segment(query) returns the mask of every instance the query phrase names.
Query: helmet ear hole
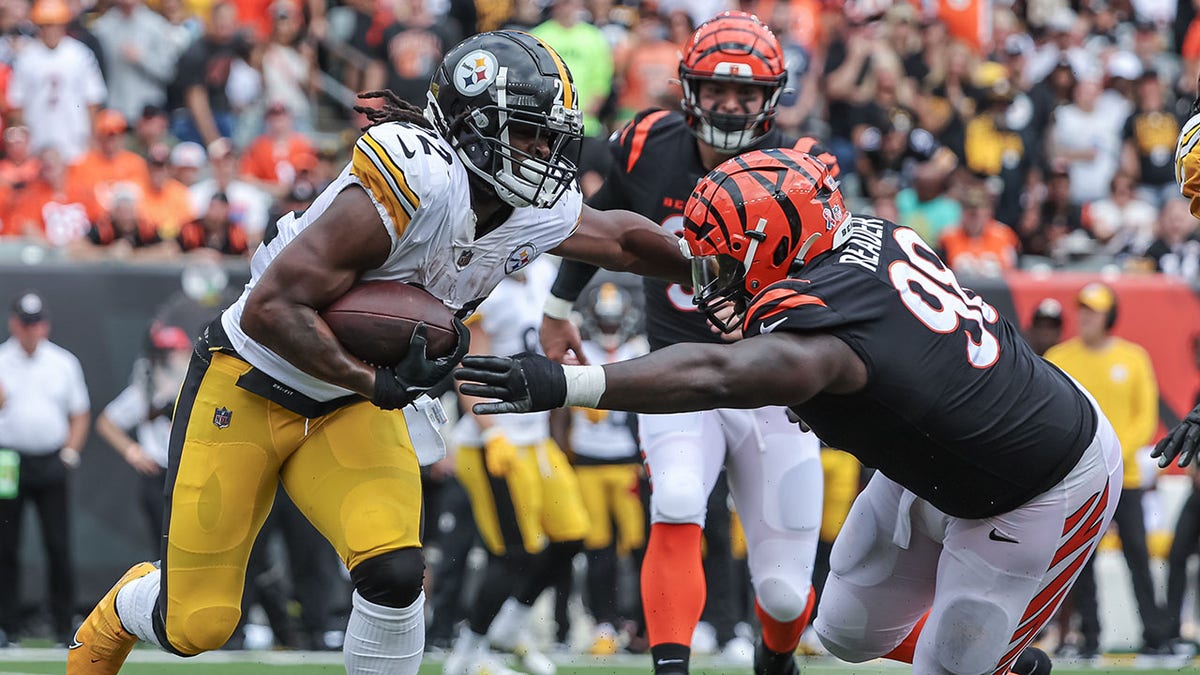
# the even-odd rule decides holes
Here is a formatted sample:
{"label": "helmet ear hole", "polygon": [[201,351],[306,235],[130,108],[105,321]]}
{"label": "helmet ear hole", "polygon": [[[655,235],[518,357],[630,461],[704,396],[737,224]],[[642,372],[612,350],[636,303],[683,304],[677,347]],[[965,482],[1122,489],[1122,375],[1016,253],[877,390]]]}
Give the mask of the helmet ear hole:
{"label": "helmet ear hole", "polygon": [[779,266],[783,264],[787,258],[790,250],[790,241],[788,237],[783,237],[780,241],[773,253],[773,263],[775,266]]}

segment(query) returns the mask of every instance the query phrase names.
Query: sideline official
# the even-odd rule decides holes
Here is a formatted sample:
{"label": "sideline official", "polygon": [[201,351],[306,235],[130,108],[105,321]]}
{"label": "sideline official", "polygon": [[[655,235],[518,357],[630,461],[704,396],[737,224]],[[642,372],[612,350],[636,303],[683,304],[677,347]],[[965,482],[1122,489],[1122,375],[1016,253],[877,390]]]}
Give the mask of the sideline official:
{"label": "sideline official", "polygon": [[74,355],[48,340],[50,325],[42,299],[36,292],[26,292],[15,298],[8,324],[10,339],[0,344],[0,455],[6,456],[7,478],[0,487],[0,631],[0,645],[17,638],[20,628],[19,542],[23,508],[28,503],[37,509],[46,553],[50,607],[54,640],[64,645],[70,640],[72,616],[75,608],[75,583],[70,546],[70,523],[68,503],[68,473],[79,465],[79,450],[86,439],[90,415],[90,405],[81,365]]}

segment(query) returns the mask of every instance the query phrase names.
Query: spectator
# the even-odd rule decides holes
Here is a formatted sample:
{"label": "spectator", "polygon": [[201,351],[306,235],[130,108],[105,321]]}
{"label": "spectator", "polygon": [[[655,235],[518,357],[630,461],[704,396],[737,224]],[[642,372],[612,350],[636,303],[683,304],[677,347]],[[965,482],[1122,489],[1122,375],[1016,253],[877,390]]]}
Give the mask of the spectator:
{"label": "spectator", "polygon": [[1191,215],[1188,201],[1176,195],[1164,205],[1160,219],[1161,226],[1159,236],[1146,250],[1146,256],[1154,261],[1157,271],[1192,282],[1200,280],[1200,240],[1197,236],[1197,219]]}
{"label": "spectator", "polygon": [[[1078,335],[1048,350],[1045,357],[1079,382],[1095,399],[1117,433],[1124,459],[1123,490],[1112,521],[1117,526],[1143,626],[1141,654],[1155,656],[1168,654],[1165,616],[1157,601],[1150,571],[1142,498],[1145,491],[1138,454],[1152,439],[1158,424],[1158,388],[1149,356],[1141,346],[1112,335],[1118,315],[1117,297],[1110,287],[1093,282],[1084,287],[1077,296]],[[1079,615],[1083,644],[1079,646],[1080,657],[1091,658],[1099,653],[1100,630],[1093,559],[1082,568],[1072,596]]]}
{"label": "spectator", "polygon": [[670,40],[665,18],[654,11],[643,10],[628,39],[615,54],[616,68],[619,72],[620,85],[617,100],[618,111],[614,122],[622,125],[630,120],[637,112],[650,108],[675,109],[682,97],[678,79],[679,54],[681,45]]}
{"label": "spectator", "polygon": [[582,0],[554,0],[550,6],[550,19],[533,28],[530,32],[544,41],[558,52],[570,70],[580,99],[579,109],[583,112],[584,120],[583,133],[585,137],[605,137],[607,133],[599,118],[600,110],[612,90],[613,82],[613,58],[608,42],[598,28],[584,21],[584,8]]}
{"label": "spectator", "polygon": [[1137,83],[1137,109],[1125,122],[1122,134],[1123,144],[1122,166],[1136,177],[1139,197],[1158,209],[1169,198],[1178,194],[1173,165],[1174,152],[1180,131],[1179,123],[1167,102],[1162,82],[1154,70],[1145,70]]}
{"label": "spectator", "polygon": [[0,4],[0,64],[11,67],[15,60],[17,54],[25,43],[36,37],[36,31],[29,19],[30,2],[7,0]]}
{"label": "spectator", "polygon": [[92,119],[107,93],[99,66],[93,54],[83,44],[66,35],[67,25],[71,20],[71,12],[63,0],[38,0],[30,16],[39,28],[39,40],[28,43],[20,52],[15,61],[7,95],[12,120],[18,123],[23,121],[30,131],[31,145],[36,153],[49,146],[57,149],[65,161],[72,164],[87,150],[91,136]]}
{"label": "spectator", "polygon": [[76,184],[68,180],[66,163],[56,149],[48,148],[39,155],[40,169],[38,178],[22,189],[14,192],[12,210],[4,220],[6,235],[33,237],[55,247],[63,247],[81,238],[89,231],[92,221],[103,213],[90,187]]}
{"label": "spectator", "polygon": [[168,165],[170,152],[166,145],[160,143],[150,149],[148,162],[149,172],[149,183],[141,204],[141,212],[146,219],[157,224],[159,236],[165,240],[175,240],[183,224],[189,222],[195,218],[189,190],[183,183],[171,177]]}
{"label": "spectator", "polygon": [[[1032,148],[1028,147],[1025,135],[1009,114],[1016,100],[1017,93],[1007,69],[981,69],[977,83],[981,85],[979,111],[967,121],[964,136],[964,165],[977,177],[998,180],[1001,186],[995,210],[997,220],[1015,228],[1019,220],[1023,195],[1034,157]],[[1023,110],[1031,105],[1023,95]]]}
{"label": "spectator", "polygon": [[[284,104],[300,130],[311,131],[315,123],[314,114],[310,102],[311,96],[316,90],[317,74],[316,53],[313,44],[303,37],[303,19],[299,8],[289,0],[277,0],[272,6],[273,26],[268,44],[264,48],[262,58],[263,84],[263,99]],[[425,102],[421,101],[417,104],[423,106]]]}
{"label": "spectator", "polygon": [[440,20],[429,11],[425,0],[400,0],[396,5],[396,21],[385,29],[381,43],[373,54],[371,63],[366,72],[364,86],[365,90],[390,89],[402,98],[419,107],[424,107],[430,78],[440,64],[445,51],[459,42],[457,27]]}
{"label": "spectator", "polygon": [[1031,347],[1039,356],[1043,356],[1049,349],[1061,341],[1063,321],[1063,309],[1060,302],[1052,298],[1045,298],[1038,305],[1033,314],[1026,338]]}
{"label": "spectator", "polygon": [[264,190],[276,197],[282,196],[288,189],[301,167],[311,168],[316,163],[316,149],[307,136],[294,130],[291,112],[282,102],[274,102],[267,108],[265,119],[265,132],[253,141],[242,156],[240,166],[240,174]]}
{"label": "spectator", "polygon": [[[947,194],[954,163],[953,158],[943,154],[943,159],[924,163],[912,169],[913,175],[911,185],[899,191],[895,199],[899,219],[897,223],[916,230],[923,240],[932,245],[936,245],[943,231],[949,227],[962,221],[962,208],[960,203]],[[871,183],[869,195],[875,197],[879,190],[879,181]],[[898,174],[884,174],[893,177],[896,183],[902,182]]]}
{"label": "spectator", "polygon": [[1088,205],[1087,216],[1093,237],[1104,246],[1103,250],[1110,255],[1130,254],[1136,256],[1142,255],[1154,240],[1158,212],[1156,208],[1139,197],[1134,191],[1133,178],[1128,174],[1119,171],[1112,179],[1109,195]]}
{"label": "spectator", "polygon": [[120,183],[134,186],[139,192],[144,192],[149,181],[147,163],[141,156],[124,148],[127,126],[124,118],[118,111],[107,109],[96,114],[94,148],[82,156],[68,171],[68,181],[79,186],[90,186],[97,204],[107,208],[113,186]]}
{"label": "spectator", "polygon": [[994,219],[992,197],[983,185],[968,186],[962,199],[963,209],[961,225],[951,228],[941,236],[940,245],[944,260],[958,275],[996,277],[1015,267],[1018,250],[1018,240],[1012,229]]}
{"label": "spectator", "polygon": [[187,140],[178,144],[171,150],[169,162],[172,177],[189,188],[198,183],[201,177],[201,172],[207,165],[206,151],[201,145]]}
{"label": "spectator", "polygon": [[115,399],[108,403],[96,420],[96,431],[138,474],[138,500],[148,527],[148,541],[152,551],[158,552],[163,530],[163,473],[168,463],[168,442],[175,398],[184,378],[192,349],[192,340],[181,327],[163,325],[156,322],[149,327],[145,352],[134,364],[130,383]]}
{"label": "spectator", "polygon": [[925,129],[917,127],[914,113],[905,107],[895,106],[886,109],[881,105],[874,104],[859,110],[862,122],[857,125],[858,169],[864,195],[873,197],[878,180],[895,176],[901,189],[915,187],[919,172],[922,179],[932,183],[921,189],[927,200],[945,189],[945,181],[958,163],[954,154]]}
{"label": "spectator", "polygon": [[212,168],[212,176],[191,186],[190,190],[193,208],[199,218],[203,217],[213,196],[218,193],[223,194],[229,207],[231,219],[240,225],[253,249],[262,238],[266,227],[270,200],[268,195],[239,177],[237,173],[238,160],[230,139],[220,139],[209,146],[208,153]]}
{"label": "spectator", "polygon": [[90,26],[99,41],[105,58],[105,77],[108,88],[108,107],[117,111],[131,124],[138,119],[147,105],[162,106],[166,104],[166,87],[175,74],[175,66],[180,52],[169,36],[169,24],[162,16],[145,6],[143,0],[114,0],[113,5]]}
{"label": "spectator", "polygon": [[126,144],[126,149],[136,153],[144,159],[149,159],[149,149],[158,144],[165,144],[169,146],[176,144],[169,134],[170,117],[163,108],[153,105],[147,105],[142,110],[136,122],[133,132],[128,138]]}
{"label": "spectator", "polygon": [[141,191],[131,185],[115,184],[111,192],[108,212],[97,219],[85,237],[73,243],[69,249],[72,257],[79,259],[158,260],[176,257],[179,251],[178,245],[173,241],[165,241],[160,237],[157,225],[140,215],[138,199]]}
{"label": "spectator", "polygon": [[1081,205],[1103,198],[1117,167],[1120,148],[1120,120],[1114,120],[1109,112],[1097,107],[1097,101],[1100,91],[1099,80],[1093,75],[1087,75],[1075,85],[1071,103],[1056,109],[1050,139],[1056,160],[1066,162],[1070,176],[1070,200],[1072,204]]}
{"label": "spectator", "polygon": [[205,250],[232,256],[247,256],[249,249],[247,236],[242,226],[231,219],[231,205],[225,194],[218,191],[212,196],[204,214],[198,219],[184,225],[181,230],[178,241],[183,251],[190,252]]}
{"label": "spectator", "polygon": [[[159,0],[157,7],[159,12],[169,24],[163,35],[169,40],[174,53],[180,55],[204,34],[204,24],[194,13],[185,0]],[[170,96],[170,90],[168,86],[168,99]]]}
{"label": "spectator", "polygon": [[227,90],[235,61],[249,56],[250,44],[238,30],[236,6],[231,2],[223,0],[214,5],[203,36],[182,54],[177,67],[178,77],[175,81],[176,95],[173,102],[176,107],[173,132],[178,139],[205,144],[211,143],[222,137],[232,137],[235,119],[233,108]]}
{"label": "spectator", "polygon": [[29,132],[27,128],[22,126],[15,126],[4,129],[4,155],[0,162],[0,181],[17,190],[23,189],[26,185],[36,179],[40,168],[40,164],[36,157],[31,153]]}
{"label": "spectator", "polygon": [[17,492],[0,497],[0,627],[12,641],[19,636],[21,527],[26,503],[37,509],[45,553],[47,580],[54,641],[64,647],[70,640],[75,602],[75,584],[71,546],[71,512],[68,499],[69,473],[80,464],[80,452],[88,434],[90,404],[81,366],[75,355],[49,341],[50,325],[43,300],[36,292],[26,292],[14,299],[8,325],[11,337],[0,346],[0,449],[19,460]]}
{"label": "spectator", "polygon": [[1024,253],[1049,257],[1066,255],[1068,237],[1088,236],[1084,230],[1084,213],[1081,206],[1072,202],[1070,189],[1072,178],[1065,165],[1059,164],[1052,167],[1046,184],[1044,200],[1031,200],[1024,213],[1017,229],[1021,244],[1021,249]]}

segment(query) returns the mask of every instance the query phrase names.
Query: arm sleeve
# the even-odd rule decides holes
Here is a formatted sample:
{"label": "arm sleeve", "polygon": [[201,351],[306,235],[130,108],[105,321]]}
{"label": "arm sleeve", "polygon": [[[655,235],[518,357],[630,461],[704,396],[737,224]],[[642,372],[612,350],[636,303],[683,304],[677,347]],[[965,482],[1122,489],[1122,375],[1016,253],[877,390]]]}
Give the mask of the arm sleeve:
{"label": "arm sleeve", "polygon": [[102,414],[119,427],[128,432],[148,419],[150,405],[141,386],[131,384],[105,407]]}

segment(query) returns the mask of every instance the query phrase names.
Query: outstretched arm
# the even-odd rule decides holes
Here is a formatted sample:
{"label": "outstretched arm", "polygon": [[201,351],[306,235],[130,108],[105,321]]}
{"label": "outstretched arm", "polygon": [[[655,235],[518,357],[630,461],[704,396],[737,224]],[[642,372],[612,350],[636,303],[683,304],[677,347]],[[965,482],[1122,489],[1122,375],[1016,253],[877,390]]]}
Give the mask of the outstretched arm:
{"label": "outstretched arm", "polygon": [[575,232],[551,252],[566,258],[589,263],[612,270],[630,272],[644,276],[652,276],[680,283],[691,284],[690,264],[681,252],[677,238],[646,218],[630,211],[616,210],[600,211],[585,205],[581,215],[581,223]]}
{"label": "outstretched arm", "polygon": [[751,338],[729,345],[701,344],[675,345],[634,360],[601,366],[562,366],[536,354],[513,357],[468,357],[455,375],[464,393],[501,401],[475,405],[476,413],[527,412],[570,405],[648,413],[684,412],[722,407],[755,408],[767,405],[796,405],[821,392],[850,393],[866,384],[865,364],[844,342],[832,336],[779,333]]}

